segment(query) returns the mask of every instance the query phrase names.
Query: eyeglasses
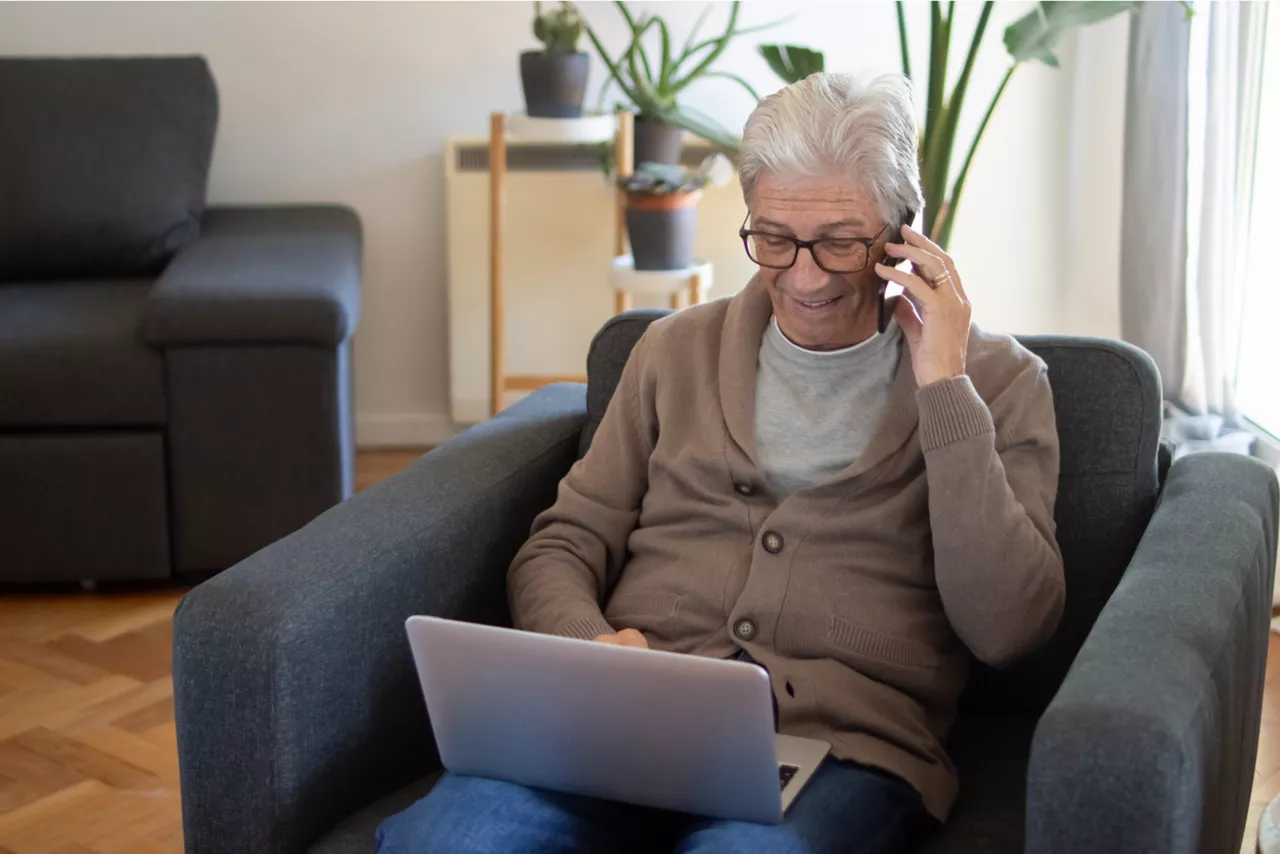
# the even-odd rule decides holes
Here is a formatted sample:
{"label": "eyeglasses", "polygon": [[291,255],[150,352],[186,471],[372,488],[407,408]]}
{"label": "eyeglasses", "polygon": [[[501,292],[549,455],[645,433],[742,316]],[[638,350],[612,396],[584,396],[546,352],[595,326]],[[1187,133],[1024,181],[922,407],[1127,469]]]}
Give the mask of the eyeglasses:
{"label": "eyeglasses", "polygon": [[851,273],[858,272],[865,268],[869,260],[871,248],[888,226],[883,227],[874,237],[827,237],[810,240],[803,240],[770,232],[746,229],[745,222],[739,233],[748,257],[759,266],[774,269],[788,269],[794,266],[801,248],[808,249],[818,267],[827,273]]}

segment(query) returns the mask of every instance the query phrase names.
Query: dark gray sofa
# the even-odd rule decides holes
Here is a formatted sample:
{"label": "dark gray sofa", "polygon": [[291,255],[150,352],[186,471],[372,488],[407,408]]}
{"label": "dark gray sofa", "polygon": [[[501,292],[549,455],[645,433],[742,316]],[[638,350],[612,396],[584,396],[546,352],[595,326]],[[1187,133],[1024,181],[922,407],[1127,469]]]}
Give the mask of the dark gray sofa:
{"label": "dark gray sofa", "polygon": [[[1129,345],[1101,340],[1033,336],[1022,340],[1049,364],[1061,439],[1062,471],[1056,514],[1067,573],[1068,601],[1060,632],[1041,654],[1001,672],[977,665],[948,745],[961,775],[961,794],[948,824],[925,852],[1108,854],[1238,853],[1245,820],[1258,734],[1280,498],[1274,473],[1253,459],[1219,454],[1192,455],[1172,465],[1158,447],[1161,388],[1151,359]],[[631,312],[609,321],[592,344],[587,385],[548,386],[187,594],[175,615],[174,676],[186,850],[192,854],[238,851],[327,854],[369,854],[378,821],[427,792],[439,763],[401,624],[413,613],[506,624],[505,571],[537,512],[553,502],[557,483],[588,444],[634,342],[659,312]]]}
{"label": "dark gray sofa", "polygon": [[205,207],[205,193],[219,107],[212,74],[202,58],[0,59],[0,468],[0,582],[43,582],[199,576],[221,570],[304,524],[352,493],[354,460],[350,341],[359,313],[361,225],[353,210],[337,206]]}

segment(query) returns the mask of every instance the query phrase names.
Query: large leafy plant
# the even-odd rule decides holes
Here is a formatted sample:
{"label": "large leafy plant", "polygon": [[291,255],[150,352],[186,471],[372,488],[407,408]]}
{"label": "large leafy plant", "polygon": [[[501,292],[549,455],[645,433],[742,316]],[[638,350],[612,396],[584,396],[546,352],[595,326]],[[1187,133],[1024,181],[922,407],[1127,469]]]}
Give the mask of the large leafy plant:
{"label": "large leafy plant", "polygon": [[[954,1],[948,3],[945,15],[940,2],[931,2],[929,65],[922,76],[927,80],[927,112],[920,142],[922,180],[926,203],[924,230],[939,245],[946,248],[965,181],[975,153],[987,125],[1017,66],[1034,59],[1056,68],[1059,63],[1053,49],[1067,31],[1133,10],[1139,3],[1122,0],[1111,2],[1039,2],[1033,10],[1004,29],[1003,41],[1012,62],[991,99],[954,179],[950,178],[952,154],[956,146],[958,121],[968,90],[972,71],[994,4],[985,1],[968,46],[960,75],[949,92],[946,87],[947,68],[952,44]],[[912,74],[903,1],[896,2],[903,73],[920,83]]]}
{"label": "large leafy plant", "polygon": [[[774,23],[738,28],[740,3],[736,0],[731,4],[727,23],[720,35],[698,40],[698,33],[714,6],[706,6],[680,49],[674,48],[670,28],[664,18],[646,12],[635,16],[623,0],[615,1],[630,31],[627,45],[615,59],[607,50],[589,23],[585,25],[586,33],[607,69],[611,80],[644,118],[663,121],[683,128],[730,152],[736,152],[741,142],[740,136],[729,131],[708,116],[679,103],[680,96],[693,82],[708,78],[725,78],[738,84],[756,101],[760,100],[757,91],[740,76],[713,67],[734,37],[771,27]],[[650,42],[657,41],[656,50],[645,44],[647,35]]]}
{"label": "large leafy plant", "polygon": [[766,44],[758,46],[758,51],[776,75],[788,84],[796,83],[812,74],[824,71],[825,59],[822,52],[795,45]]}

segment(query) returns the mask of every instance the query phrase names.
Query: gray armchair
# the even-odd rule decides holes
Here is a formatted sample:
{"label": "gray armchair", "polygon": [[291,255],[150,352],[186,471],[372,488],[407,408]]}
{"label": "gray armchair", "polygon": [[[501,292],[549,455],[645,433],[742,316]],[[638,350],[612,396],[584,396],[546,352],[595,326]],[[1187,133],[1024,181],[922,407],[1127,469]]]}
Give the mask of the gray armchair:
{"label": "gray armchair", "polygon": [[352,493],[354,451],[350,394],[350,342],[359,309],[361,227],[353,210],[336,206],[204,207],[217,115],[217,92],[204,59],[180,58],[0,59],[0,476],[0,582],[44,582],[201,576],[227,567],[304,524]]}
{"label": "gray armchair", "polygon": [[[1038,337],[1023,340],[1049,364],[1061,436],[1062,472],[1057,518],[1067,572],[1068,604],[1061,628],[1051,645],[1031,660],[1000,672],[977,666],[948,745],[960,770],[961,793],[948,825],[927,845],[927,852],[1123,852],[1236,854],[1240,849],[1256,749],[1276,544],[1278,497],[1275,474],[1250,458],[1210,454],[1182,458],[1161,477],[1159,377],[1145,353],[1111,341]],[[186,595],[175,616],[174,675],[185,838],[189,854],[238,851],[327,854],[371,853],[377,823],[428,791],[440,768],[401,623],[417,612],[491,623],[506,623],[505,570],[538,512],[553,501],[557,482],[588,444],[634,342],[659,312],[632,312],[609,321],[592,344],[587,385],[548,386]]]}

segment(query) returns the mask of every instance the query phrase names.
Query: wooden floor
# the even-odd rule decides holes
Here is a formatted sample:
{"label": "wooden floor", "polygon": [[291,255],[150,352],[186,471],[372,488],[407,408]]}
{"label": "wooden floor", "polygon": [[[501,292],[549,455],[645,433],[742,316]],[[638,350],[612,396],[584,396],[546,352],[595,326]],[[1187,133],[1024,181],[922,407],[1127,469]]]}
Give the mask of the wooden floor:
{"label": "wooden floor", "polygon": [[[171,616],[184,589],[165,587],[85,593],[75,590],[36,594],[0,594],[0,854],[157,854],[182,851],[181,823],[170,668]],[[1242,853],[1252,852],[1260,808],[1280,792],[1280,636],[1272,634],[1270,642],[1262,728],[1248,828]],[[356,487],[364,488],[410,464],[422,451],[380,451],[360,453]]]}
{"label": "wooden floor", "polygon": [[[75,588],[45,593],[0,594],[0,854],[157,854],[183,851],[171,677],[171,616],[185,588],[166,586],[85,593]],[[422,454],[420,450],[363,452],[358,456],[357,489],[362,489],[400,470]]]}

